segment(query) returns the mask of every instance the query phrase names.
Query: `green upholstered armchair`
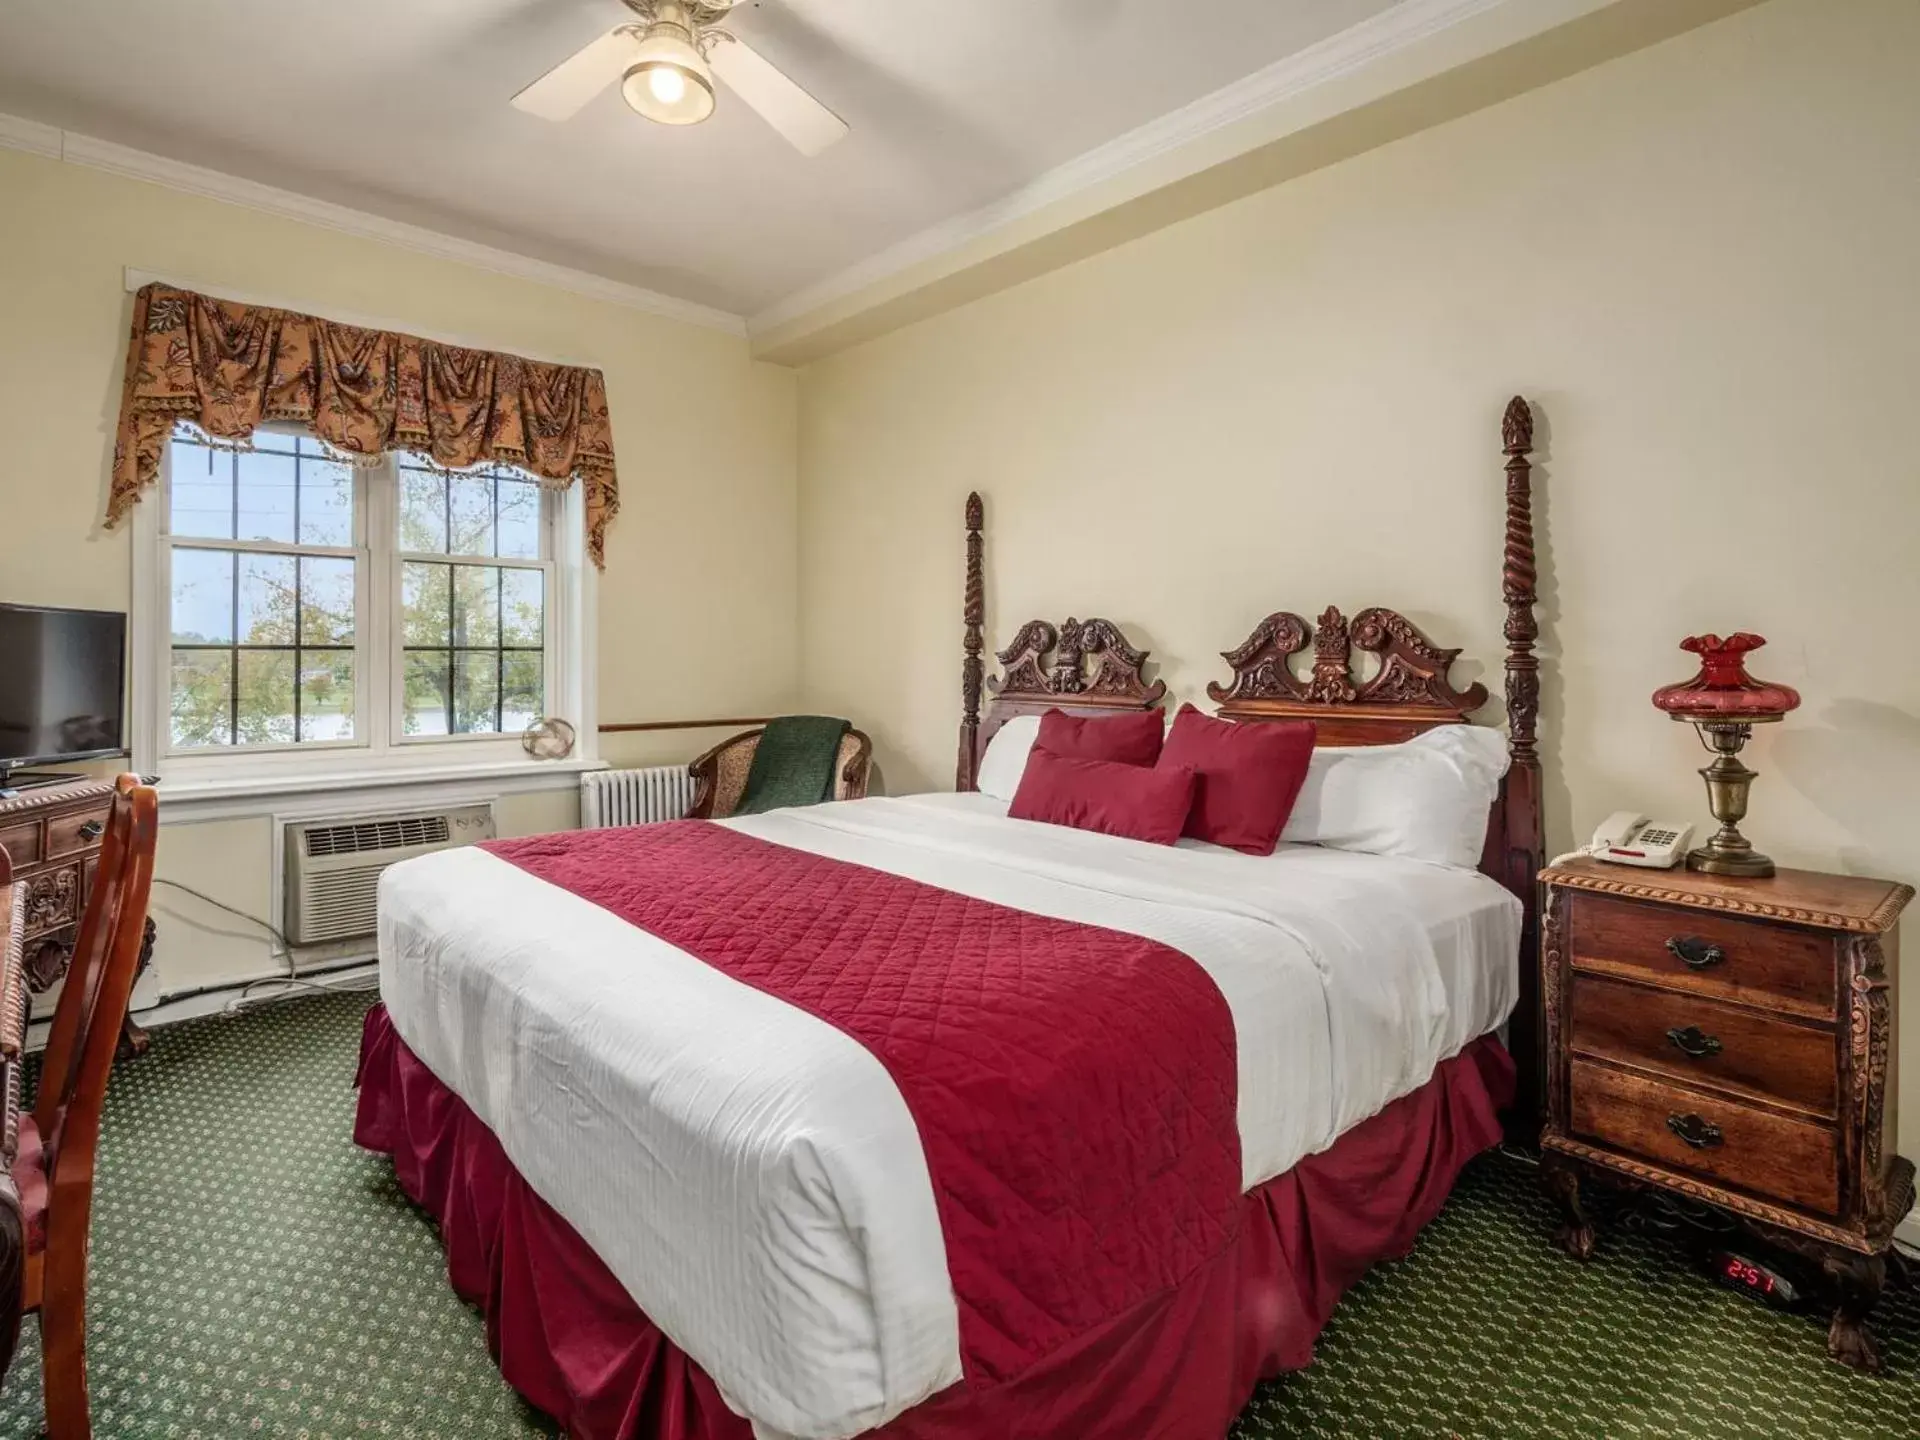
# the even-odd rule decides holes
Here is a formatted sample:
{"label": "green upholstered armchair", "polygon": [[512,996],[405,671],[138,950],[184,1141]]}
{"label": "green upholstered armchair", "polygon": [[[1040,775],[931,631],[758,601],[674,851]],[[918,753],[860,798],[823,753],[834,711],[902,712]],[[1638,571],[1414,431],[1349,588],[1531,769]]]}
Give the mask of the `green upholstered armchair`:
{"label": "green upholstered armchair", "polygon": [[[731,815],[742,799],[755,750],[763,731],[758,728],[726,739],[690,763],[689,770],[696,784],[690,818],[717,819]],[[864,799],[867,790],[872,747],[869,736],[857,729],[848,729],[841,741],[836,761],[832,800]]]}

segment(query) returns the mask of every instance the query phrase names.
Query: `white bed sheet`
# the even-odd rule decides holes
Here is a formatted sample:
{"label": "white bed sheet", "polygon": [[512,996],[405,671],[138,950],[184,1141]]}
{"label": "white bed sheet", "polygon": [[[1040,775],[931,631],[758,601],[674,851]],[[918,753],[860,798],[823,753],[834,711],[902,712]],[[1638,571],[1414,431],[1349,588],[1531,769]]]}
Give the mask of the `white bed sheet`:
{"label": "white bed sheet", "polygon": [[[479,850],[455,849],[390,868],[380,889],[381,989],[398,1032],[419,1057],[476,1111],[535,1190],[578,1230],[645,1311],[706,1370],[762,1437],[836,1440],[874,1427],[960,1378],[958,1328],[932,1189],[911,1115],[880,1063],[836,1028],[734,980],[605,911]],[[1517,997],[1518,902],[1485,876],[1419,862],[1294,845],[1262,858],[1190,842],[1169,848],[1006,818],[1006,803],[979,796],[939,795],[839,803],[726,822],[766,840],[881,869],[1004,905],[1157,938],[1194,958],[1218,984],[1236,1024],[1244,1177],[1249,1187],[1280,1173],[1427,1079],[1438,1062],[1502,1023]]]}

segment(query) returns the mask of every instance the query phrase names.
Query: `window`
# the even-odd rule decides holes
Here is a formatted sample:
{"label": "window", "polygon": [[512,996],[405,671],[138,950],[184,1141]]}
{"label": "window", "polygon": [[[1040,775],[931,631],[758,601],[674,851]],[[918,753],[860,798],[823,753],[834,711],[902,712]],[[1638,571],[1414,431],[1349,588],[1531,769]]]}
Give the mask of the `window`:
{"label": "window", "polygon": [[402,729],[406,736],[519,732],[544,712],[546,580],[542,494],[536,482],[505,466],[467,474],[447,474],[402,457],[399,466],[399,537],[403,623]]}
{"label": "window", "polygon": [[360,488],[352,466],[328,458],[317,442],[307,437],[262,433],[250,453],[217,449],[177,433],[170,446],[170,748],[179,750],[318,742],[351,743],[357,739],[358,581],[362,568]]}
{"label": "window", "polygon": [[267,764],[345,766],[449,756],[520,758],[520,733],[543,714],[582,714],[579,666],[567,642],[578,635],[582,568],[578,492],[546,490],[529,474],[503,464],[450,473],[411,453],[388,454],[371,466],[348,463],[311,435],[277,427],[257,430],[248,449],[214,445],[183,423],[172,437],[163,470],[151,590],[163,620],[149,681],[159,700],[142,706],[149,751],[172,773],[264,754]]}

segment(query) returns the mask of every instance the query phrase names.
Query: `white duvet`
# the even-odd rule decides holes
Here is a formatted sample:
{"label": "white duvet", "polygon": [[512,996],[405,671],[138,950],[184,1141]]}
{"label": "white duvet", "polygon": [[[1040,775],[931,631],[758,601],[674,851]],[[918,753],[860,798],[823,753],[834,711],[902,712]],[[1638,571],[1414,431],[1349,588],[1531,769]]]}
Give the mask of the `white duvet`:
{"label": "white duvet", "polygon": [[[764,1440],[835,1440],[875,1427],[961,1377],[957,1319],[931,1185],[911,1114],[879,1061],[834,1027],[730,978],[607,912],[478,849],[452,849],[388,869],[378,897],[381,989],[395,1026],[412,1051],[478,1114],[534,1189],[575,1227],[660,1328],[703,1367]],[[1239,1125],[1248,1187],[1276,1176],[1428,1078],[1438,1062],[1503,1022],[1516,999],[1520,905],[1495,882],[1471,871],[1301,845],[1258,858],[1188,841],[1173,849],[1006,817],[1006,804],[980,795],[844,801],[727,822],[745,833],[1016,908],[1147,936],[1189,954],[1218,984],[1237,1027]]]}

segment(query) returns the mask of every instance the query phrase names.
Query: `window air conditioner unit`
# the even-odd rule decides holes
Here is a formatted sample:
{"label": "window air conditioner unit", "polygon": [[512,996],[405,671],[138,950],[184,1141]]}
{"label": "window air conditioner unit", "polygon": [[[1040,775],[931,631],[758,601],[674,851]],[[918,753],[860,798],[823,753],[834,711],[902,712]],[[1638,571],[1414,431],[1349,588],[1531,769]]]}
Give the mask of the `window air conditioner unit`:
{"label": "window air conditioner unit", "polygon": [[491,806],[482,804],[442,810],[297,822],[286,825],[285,933],[289,942],[301,947],[374,935],[379,876],[390,865],[417,856],[494,838],[495,830]]}

